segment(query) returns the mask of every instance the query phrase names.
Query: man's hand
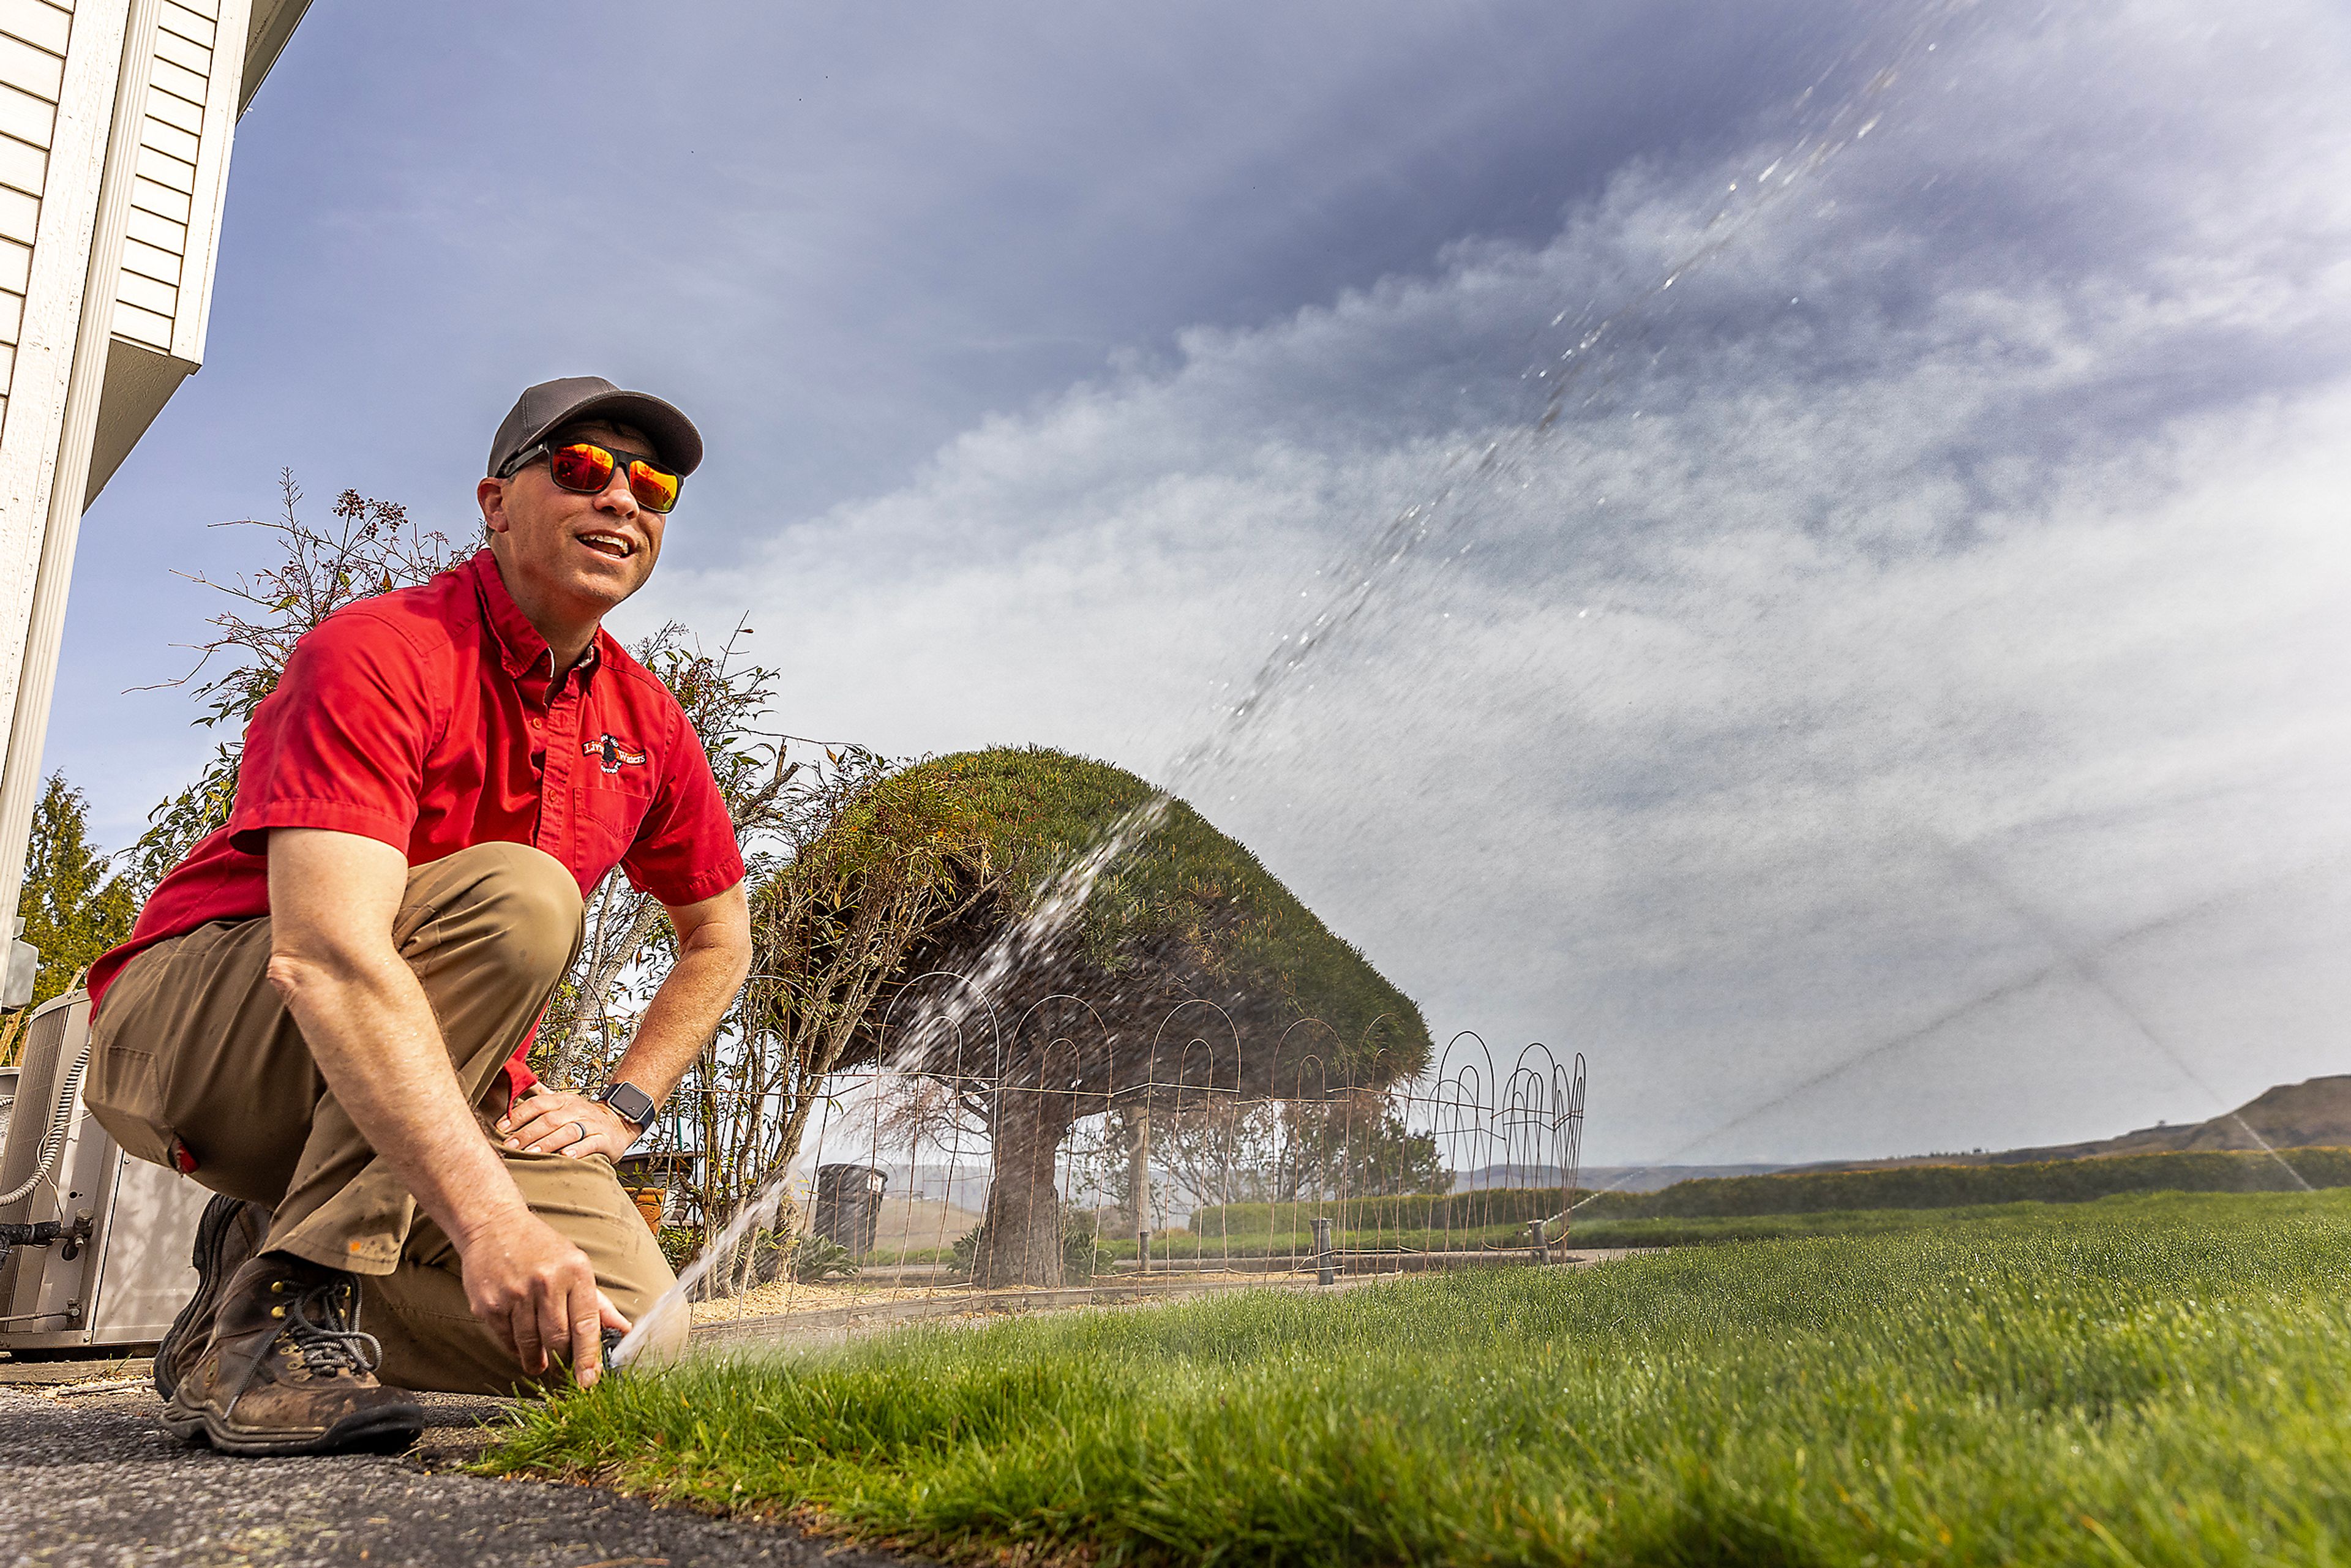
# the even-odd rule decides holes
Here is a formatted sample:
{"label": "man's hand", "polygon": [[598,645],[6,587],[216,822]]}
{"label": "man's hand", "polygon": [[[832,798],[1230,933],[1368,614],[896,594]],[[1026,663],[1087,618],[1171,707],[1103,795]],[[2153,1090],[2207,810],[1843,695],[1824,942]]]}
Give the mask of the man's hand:
{"label": "man's hand", "polygon": [[530,1376],[544,1375],[554,1354],[569,1361],[574,1382],[581,1388],[592,1386],[601,1375],[601,1333],[606,1326],[624,1333],[631,1325],[596,1285],[592,1268],[582,1251],[528,1210],[517,1210],[459,1241],[464,1282],[471,1310],[496,1333]]}
{"label": "man's hand", "polygon": [[549,1088],[542,1084],[532,1088],[516,1101],[496,1125],[506,1148],[581,1156],[599,1154],[616,1161],[641,1135],[640,1128],[601,1103],[573,1092]]}

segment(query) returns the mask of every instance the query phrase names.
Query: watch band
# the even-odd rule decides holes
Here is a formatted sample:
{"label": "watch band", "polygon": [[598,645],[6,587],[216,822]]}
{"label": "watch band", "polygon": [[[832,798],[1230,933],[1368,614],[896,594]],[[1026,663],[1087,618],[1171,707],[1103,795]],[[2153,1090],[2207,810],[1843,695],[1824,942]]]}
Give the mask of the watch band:
{"label": "watch band", "polygon": [[641,1132],[650,1127],[658,1108],[653,1097],[641,1088],[625,1081],[608,1082],[594,1097],[598,1101],[637,1127]]}

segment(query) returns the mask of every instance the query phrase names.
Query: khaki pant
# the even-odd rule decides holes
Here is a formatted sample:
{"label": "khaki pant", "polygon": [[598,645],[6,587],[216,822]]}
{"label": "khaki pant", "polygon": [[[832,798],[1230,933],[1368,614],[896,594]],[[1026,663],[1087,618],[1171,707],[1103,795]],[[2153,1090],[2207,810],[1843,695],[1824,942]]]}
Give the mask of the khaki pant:
{"label": "khaki pant", "polygon": [[[361,1326],[383,1343],[382,1382],[409,1389],[504,1393],[529,1380],[466,1303],[455,1247],[366,1143],[320,1074],[298,1028],[266,977],[271,923],[265,917],[213,923],[143,951],[112,981],[97,1016],[85,1100],[96,1119],[132,1156],[172,1165],[176,1142],[195,1160],[194,1178],[214,1190],[269,1207],[275,1218],[265,1247],[364,1276]],[[541,1010],[581,940],[581,902],[569,872],[529,845],[482,844],[411,871],[392,935],[434,1009],[457,1081],[491,1142],[508,1094],[501,1068]],[[528,1207],[586,1252],[601,1287],[632,1322],[674,1281],[652,1234],[604,1158],[498,1151]],[[674,1351],[684,1326],[682,1320],[652,1352]]]}

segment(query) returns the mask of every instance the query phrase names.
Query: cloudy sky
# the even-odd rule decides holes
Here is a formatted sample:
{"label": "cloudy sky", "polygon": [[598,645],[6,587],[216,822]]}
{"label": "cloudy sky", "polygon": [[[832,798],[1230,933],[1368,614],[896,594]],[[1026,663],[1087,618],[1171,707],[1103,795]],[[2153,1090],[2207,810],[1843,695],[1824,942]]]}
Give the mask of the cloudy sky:
{"label": "cloudy sky", "polygon": [[[1434,1028],[1586,1052],[1594,1160],[1799,1159],[2049,1142],[2207,1115],[2275,1082],[2351,1069],[2351,701],[2344,630],[2351,622],[2351,16],[2325,4],[2041,5],[1700,3],[908,6],[319,4],[240,130],[205,371],[182,392],[89,517],[49,758],[90,792],[102,841],[119,844],[206,748],[184,694],[125,692],[168,674],[211,606],[172,572],[251,565],[250,541],[204,525],[267,510],[281,465],[320,501],[350,486],[461,534],[490,430],[524,382],[590,371],[674,398],[711,438],[655,581],[618,629],[679,618],[715,638],[746,612],[788,683],[778,726],[910,754],[1033,740],[1101,755],[1176,784],[1423,1003]],[[1229,710],[1271,668],[1246,725]]]}

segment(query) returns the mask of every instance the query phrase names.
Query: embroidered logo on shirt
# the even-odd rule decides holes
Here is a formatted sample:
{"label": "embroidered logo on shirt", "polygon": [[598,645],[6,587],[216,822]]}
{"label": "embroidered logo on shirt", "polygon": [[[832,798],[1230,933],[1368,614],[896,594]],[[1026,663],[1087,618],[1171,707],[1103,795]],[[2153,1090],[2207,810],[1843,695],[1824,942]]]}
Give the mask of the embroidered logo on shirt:
{"label": "embroidered logo on shirt", "polygon": [[644,754],[625,749],[614,737],[606,732],[597,740],[583,742],[582,756],[599,758],[601,771],[607,775],[618,774],[624,765],[642,765],[647,760]]}

